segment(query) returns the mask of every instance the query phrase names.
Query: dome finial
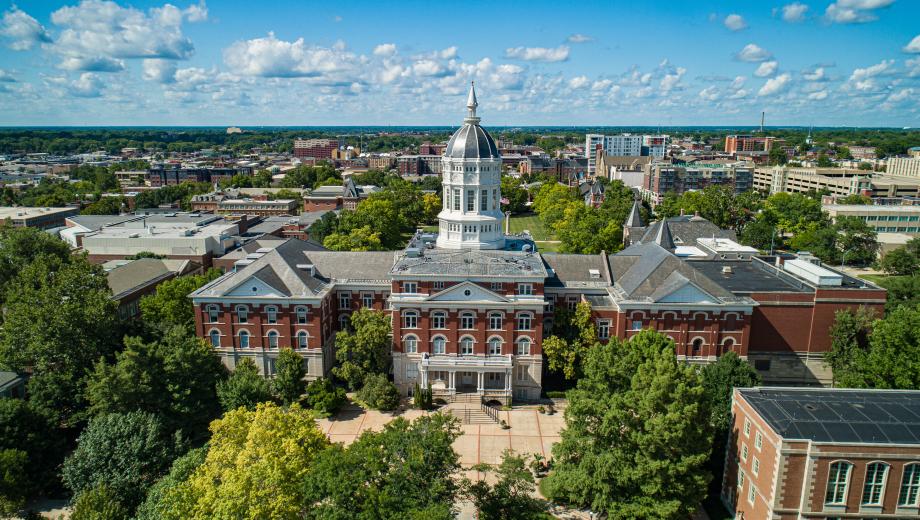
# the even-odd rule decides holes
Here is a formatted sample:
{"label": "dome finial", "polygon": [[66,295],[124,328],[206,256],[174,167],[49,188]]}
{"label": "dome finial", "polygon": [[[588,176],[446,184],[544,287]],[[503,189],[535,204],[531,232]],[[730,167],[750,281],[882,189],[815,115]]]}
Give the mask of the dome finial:
{"label": "dome finial", "polygon": [[468,97],[467,106],[469,112],[468,117],[471,118],[476,118],[476,109],[478,106],[478,104],[475,92],[475,82],[471,80],[471,86]]}

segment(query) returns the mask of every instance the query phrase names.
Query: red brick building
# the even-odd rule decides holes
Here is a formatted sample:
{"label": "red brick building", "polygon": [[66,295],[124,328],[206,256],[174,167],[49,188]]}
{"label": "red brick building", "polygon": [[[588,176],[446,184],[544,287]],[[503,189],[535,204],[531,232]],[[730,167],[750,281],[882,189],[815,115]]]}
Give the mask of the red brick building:
{"label": "red brick building", "polygon": [[342,141],[338,139],[295,139],[293,145],[293,153],[295,157],[302,158],[327,159],[331,159],[333,153],[343,145]]}
{"label": "red brick building", "polygon": [[722,492],[723,501],[736,518],[782,520],[851,518],[858,519],[889,518],[918,518],[920,484],[920,391],[792,388],[735,388],[732,406],[733,424],[726,456]]}

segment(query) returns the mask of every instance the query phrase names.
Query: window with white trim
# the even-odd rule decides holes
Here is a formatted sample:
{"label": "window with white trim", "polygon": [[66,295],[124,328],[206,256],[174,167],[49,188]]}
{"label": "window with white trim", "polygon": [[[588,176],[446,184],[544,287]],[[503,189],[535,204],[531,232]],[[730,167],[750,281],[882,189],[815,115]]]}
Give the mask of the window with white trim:
{"label": "window with white trim", "polygon": [[351,330],[350,315],[346,314],[339,317],[339,327],[341,331],[346,331]]}
{"label": "window with white trim", "polygon": [[265,308],[266,318],[266,324],[277,324],[277,307],[272,306],[268,306]]}
{"label": "window with white trim", "polygon": [[740,464],[737,471],[737,486],[739,493],[742,489],[743,490],[745,479],[745,475],[744,471],[740,468]]}
{"label": "window with white trim", "polygon": [[412,380],[416,379],[418,375],[418,367],[416,363],[409,362],[406,366],[406,375],[407,379]]}
{"label": "window with white trim", "polygon": [[417,345],[418,341],[417,337],[413,335],[405,336],[404,343],[404,353],[417,353],[418,349]]}
{"label": "window with white trim", "polygon": [[642,320],[631,320],[630,330],[634,331],[638,331],[642,329],[643,324]]}
{"label": "window with white trim", "polygon": [[907,506],[909,507],[918,505],[918,495],[920,495],[920,463],[912,463],[904,466],[898,503],[899,506]]}
{"label": "window with white trim", "polygon": [[445,288],[445,283],[442,281],[434,281],[432,285],[433,285],[433,289],[437,290],[441,290]]}
{"label": "window with white trim", "polygon": [[472,355],[474,347],[473,346],[473,339],[467,336],[468,337],[461,338],[460,343],[460,355]]}
{"label": "window with white trim", "polygon": [[433,313],[431,317],[431,329],[446,329],[446,313],[438,311]]}
{"label": "window with white trim", "polygon": [[270,331],[267,335],[268,347],[274,349],[278,348],[278,344],[279,334],[275,331]]}
{"label": "window with white trim", "polygon": [[298,348],[308,348],[308,334],[304,331],[300,331],[297,336],[297,340]]}
{"label": "window with white trim", "polygon": [[744,430],[744,435],[748,437],[750,436],[751,427],[751,423],[749,419],[745,419],[743,432]]}
{"label": "window with white trim", "polygon": [[236,311],[237,319],[238,323],[248,323],[248,308],[243,305],[239,305],[236,307]]}
{"label": "window with white trim", "polygon": [[752,464],[752,472],[756,477],[759,473],[759,469],[760,465],[759,459],[757,457],[753,457]]}
{"label": "window with white trim", "polygon": [[597,325],[598,338],[604,340],[609,339],[610,327],[610,320],[598,320]]}
{"label": "window with white trim", "polygon": [[527,331],[532,330],[532,315],[528,313],[522,313],[517,315],[517,330]]}
{"label": "window with white trim", "polygon": [[741,454],[742,460],[747,461],[748,459],[748,453],[749,453],[747,444],[746,443],[742,443],[742,449]]}
{"label": "window with white trim", "polygon": [[831,464],[829,469],[825,503],[835,505],[845,505],[847,489],[850,475],[853,465],[844,461],[838,461]]}
{"label": "window with white trim", "polygon": [[351,292],[339,292],[339,309],[347,310],[351,308]]}
{"label": "window with white trim", "polygon": [[446,354],[446,339],[442,336],[436,336],[433,340],[433,354],[438,355],[442,355]]}
{"label": "window with white trim", "polygon": [[881,505],[884,487],[888,472],[889,466],[881,462],[873,462],[867,466],[866,475],[862,498],[862,505]]}
{"label": "window with white trim", "polygon": [[209,335],[212,347],[218,348],[221,346],[220,343],[220,332],[216,330],[212,330]]}
{"label": "window with white trim", "polygon": [[308,312],[306,307],[300,306],[295,309],[297,324],[307,324],[308,320],[307,321],[307,316]]}
{"label": "window with white trim", "polygon": [[461,193],[459,188],[453,188],[453,194],[452,209],[455,211],[460,211],[460,205]]}
{"label": "window with white trim", "polygon": [[501,313],[494,312],[489,314],[489,330],[502,330],[503,324],[503,317]]}
{"label": "window with white trim", "polygon": [[517,342],[517,346],[516,355],[530,355],[530,351],[531,339],[524,337],[526,338],[520,338]]}
{"label": "window with white trim", "polygon": [[488,207],[488,190],[483,189],[480,193],[480,210],[483,211],[487,211]]}
{"label": "window with white trim", "polygon": [[219,319],[219,307],[216,305],[209,305],[207,309],[208,319],[209,323],[217,323]]}
{"label": "window with white trim", "polygon": [[460,319],[460,329],[466,330],[470,330],[475,328],[475,315],[472,313],[466,312],[461,314]]}
{"label": "window with white trim", "polygon": [[517,286],[517,295],[533,295],[533,284],[527,283],[519,283]]}
{"label": "window with white trim", "polygon": [[402,316],[403,320],[402,327],[408,329],[413,329],[418,328],[418,312],[414,311],[403,311]]}
{"label": "window with white trim", "polygon": [[414,294],[418,292],[417,282],[402,282],[402,292],[407,293]]}
{"label": "window with white trim", "polygon": [[501,286],[504,285],[500,282],[491,282],[490,285],[490,289],[493,291],[501,291],[503,287]]}
{"label": "window with white trim", "polygon": [[756,431],[755,436],[755,440],[754,444],[756,449],[760,450],[762,447],[763,442],[762,435],[760,431]]}
{"label": "window with white trim", "polygon": [[362,293],[361,297],[362,301],[362,308],[372,308],[374,299],[372,293]]}
{"label": "window with white trim", "polygon": [[753,505],[754,504],[756,499],[757,493],[755,486],[752,483],[749,487],[748,496],[748,502]]}
{"label": "window with white trim", "polygon": [[524,365],[519,365],[516,369],[517,376],[517,380],[522,382],[527,380],[528,371],[528,367]]}
{"label": "window with white trim", "polygon": [[489,339],[488,346],[488,355],[493,356],[500,356],[502,352],[501,353],[502,347],[502,342],[500,338],[493,337]]}
{"label": "window with white trim", "polygon": [[239,334],[239,338],[240,348],[248,348],[250,344],[249,339],[249,333],[246,331],[241,331]]}
{"label": "window with white trim", "polygon": [[466,211],[471,212],[475,211],[475,203],[476,199],[474,190],[467,190]]}

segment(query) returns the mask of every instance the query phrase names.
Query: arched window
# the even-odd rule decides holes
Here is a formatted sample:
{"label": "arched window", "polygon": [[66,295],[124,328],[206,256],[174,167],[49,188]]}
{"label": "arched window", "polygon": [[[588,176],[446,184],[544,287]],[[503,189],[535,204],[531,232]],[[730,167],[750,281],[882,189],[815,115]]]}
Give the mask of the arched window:
{"label": "arched window", "polygon": [[460,329],[466,330],[470,330],[475,328],[475,315],[471,312],[463,312],[460,317]]}
{"label": "arched window", "polygon": [[691,345],[692,350],[691,353],[692,356],[700,356],[702,352],[702,349],[705,344],[704,338],[697,337],[692,340]]}
{"label": "arched window", "polygon": [[532,330],[532,315],[528,313],[520,313],[517,317],[517,330]]}
{"label": "arched window", "polygon": [[247,323],[248,319],[248,308],[244,305],[238,305],[236,308],[237,319],[238,323]]}
{"label": "arched window", "polygon": [[460,355],[473,355],[473,340],[470,336],[466,336],[460,339]]}
{"label": "arched window", "polygon": [[208,319],[209,323],[217,323],[219,319],[219,307],[216,305],[208,305],[207,309]]}
{"label": "arched window", "polygon": [[275,331],[271,331],[267,334],[268,346],[270,348],[278,348],[278,342],[279,334]]}
{"label": "arched window", "polygon": [[446,329],[446,312],[438,311],[431,314],[431,329]]}
{"label": "arched window", "polygon": [[339,323],[340,329],[340,330],[345,331],[351,330],[350,329],[350,315],[345,314],[347,315],[342,315],[339,317],[340,325]]}
{"label": "arched window", "polygon": [[852,470],[853,465],[845,461],[838,461],[831,464],[828,475],[828,480],[825,503],[828,504],[845,505],[850,474]]}
{"label": "arched window", "polygon": [[727,338],[723,341],[722,345],[723,347],[723,351],[726,352],[730,351],[734,348],[735,344],[735,340],[732,338]]}
{"label": "arched window", "polygon": [[403,344],[405,353],[417,353],[418,349],[418,338],[414,335],[409,335],[404,338]]}
{"label": "arched window", "polygon": [[307,324],[307,307],[300,306],[295,309],[297,324]]}
{"label": "arched window", "polygon": [[300,331],[297,335],[297,344],[299,348],[308,348],[308,335],[306,331]]}
{"label": "arched window", "polygon": [[723,329],[729,331],[736,331],[741,329],[741,325],[742,321],[738,313],[731,312],[733,313],[726,313],[724,317],[724,322]]}
{"label": "arched window", "polygon": [[904,466],[899,496],[898,505],[903,506],[918,506],[918,495],[920,495],[920,463],[912,463]]}
{"label": "arched window", "polygon": [[862,499],[862,505],[870,505],[879,506],[881,503],[889,466],[881,462],[873,462],[867,466]]}
{"label": "arched window", "polygon": [[414,329],[418,328],[418,312],[413,310],[408,311],[404,311],[402,314],[403,324],[402,322],[402,327],[408,329]]}
{"label": "arched window", "polygon": [[493,312],[489,314],[488,318],[489,322],[489,330],[502,330],[503,324],[503,317],[501,313]]}
{"label": "arched window", "polygon": [[221,346],[220,343],[220,332],[215,329],[210,331],[209,335],[212,346],[216,348]]}
{"label": "arched window", "polygon": [[251,345],[249,341],[250,337],[249,333],[246,331],[240,331],[239,336],[239,340],[240,348],[247,348]]}
{"label": "arched window", "polygon": [[435,336],[432,341],[433,345],[433,354],[438,355],[442,355],[446,353],[446,339],[442,336]]}
{"label": "arched window", "polygon": [[501,338],[495,337],[491,337],[488,342],[488,356],[500,356],[502,353],[502,342]]}
{"label": "arched window", "polygon": [[277,324],[277,307],[273,306],[268,306],[265,308],[266,318],[266,324]]}
{"label": "arched window", "polygon": [[531,342],[530,338],[524,337],[517,340],[517,350],[516,355],[530,355],[530,348]]}

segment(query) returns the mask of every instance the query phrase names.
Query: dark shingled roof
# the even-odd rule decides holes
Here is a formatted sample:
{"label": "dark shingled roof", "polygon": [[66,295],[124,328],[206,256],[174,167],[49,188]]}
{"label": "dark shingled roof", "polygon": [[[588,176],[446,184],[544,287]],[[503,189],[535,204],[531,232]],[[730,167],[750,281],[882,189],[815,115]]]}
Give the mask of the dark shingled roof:
{"label": "dark shingled roof", "polygon": [[[548,279],[546,285],[560,287],[572,284],[583,285],[587,283],[607,285],[611,281],[606,277],[605,258],[601,255],[581,255],[577,254],[541,253],[545,266],[553,271],[553,275]],[[591,278],[590,269],[595,269],[600,273],[600,278]]]}
{"label": "dark shingled roof", "polygon": [[769,388],[760,387],[739,389],[739,393],[767,423],[775,431],[785,439],[800,439],[818,442],[849,443],[920,444],[920,391],[798,388]]}
{"label": "dark shingled roof", "polygon": [[[667,219],[667,228],[675,245],[694,246],[698,238],[726,238],[737,242],[734,231],[721,229],[711,222],[703,218],[690,215],[684,215]],[[658,235],[661,221],[657,221],[650,224],[640,242],[653,242]]]}

